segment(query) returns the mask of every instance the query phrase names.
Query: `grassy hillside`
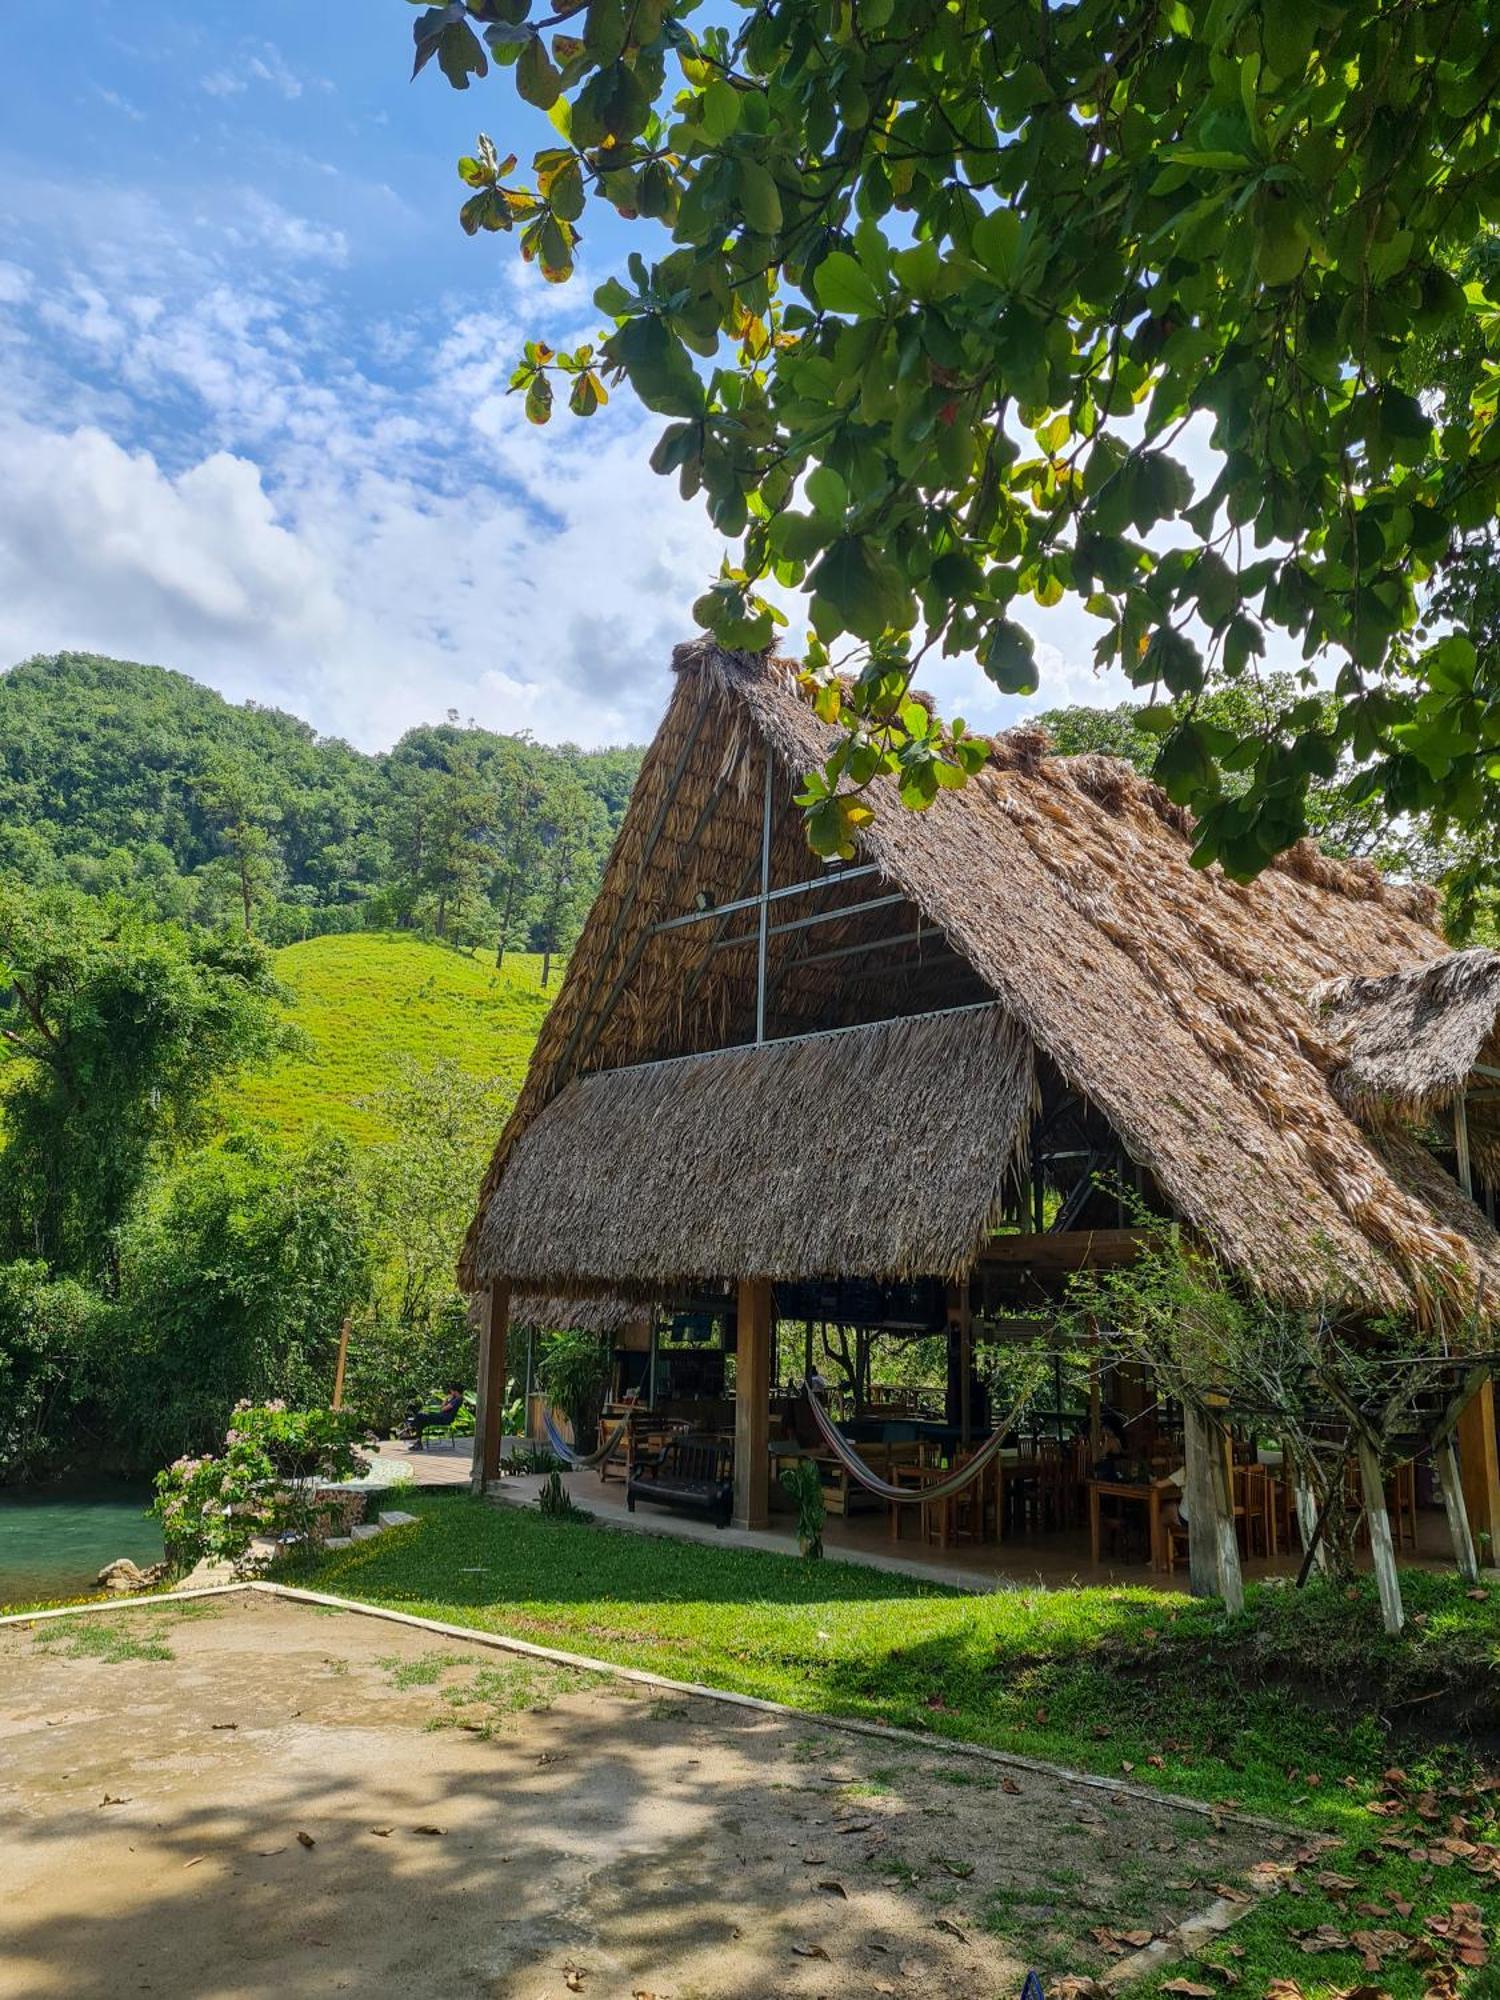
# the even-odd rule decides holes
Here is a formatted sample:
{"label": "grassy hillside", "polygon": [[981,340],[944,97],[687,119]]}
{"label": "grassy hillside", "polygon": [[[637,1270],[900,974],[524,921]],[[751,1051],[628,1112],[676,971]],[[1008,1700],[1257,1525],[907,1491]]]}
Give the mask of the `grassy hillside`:
{"label": "grassy hillside", "polygon": [[285,1059],[271,1073],[246,1077],[236,1090],[236,1105],[251,1121],[300,1138],[321,1126],[357,1141],[387,1136],[377,1116],[358,1108],[359,1101],[382,1089],[400,1055],[425,1064],[446,1055],[467,1071],[515,1091],[522,1077],[544,1015],[560,984],[561,970],[555,960],[547,992],[540,989],[540,956],[513,955],[498,974],[491,961],[401,935],[357,933],[316,938],[284,948],[276,956],[277,974],[298,996],[290,1017],[311,1045],[306,1053]]}

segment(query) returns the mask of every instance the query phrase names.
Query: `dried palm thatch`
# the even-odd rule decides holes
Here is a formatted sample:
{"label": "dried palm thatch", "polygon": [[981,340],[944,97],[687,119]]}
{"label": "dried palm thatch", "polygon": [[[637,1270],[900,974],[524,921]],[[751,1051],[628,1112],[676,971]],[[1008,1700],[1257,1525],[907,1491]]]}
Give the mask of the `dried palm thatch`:
{"label": "dried palm thatch", "polygon": [[[1273,1297],[1435,1315],[1449,1302],[1465,1310],[1500,1283],[1500,1240],[1487,1225],[1459,1228],[1409,1151],[1381,1152],[1330,1089],[1342,1052],[1306,996],[1327,981],[1411,972],[1440,954],[1430,893],[1386,884],[1371,867],[1332,860],[1305,843],[1249,886],[1191,865],[1187,816],[1118,760],[1051,756],[1043,733],[1029,727],[996,739],[985,771],[918,814],[877,783],[859,854],[901,898],[917,936],[908,1008],[992,996],[1108,1122],[1177,1208],[1224,1259]],[[580,1074],[748,1038],[753,1023],[754,951],[730,919],[659,932],[657,920],[746,894],[759,863],[762,772],[774,782],[773,879],[791,884],[810,872],[794,791],[837,739],[800,696],[793,667],[701,644],[678,650],[675,695],[643,769],[601,889],[481,1193],[480,1216],[508,1180],[512,1151],[547,1105]],[[840,970],[795,961],[778,995],[783,1018],[813,1029],[848,992]],[[507,1225],[469,1234],[463,1276],[500,1274],[545,1217],[505,1196]],[[784,1168],[781,1157],[763,1151],[713,1191],[722,1206]],[[637,1243],[632,1282],[646,1281],[652,1252]],[[831,1268],[831,1254],[810,1248],[807,1274]],[[798,1129],[776,1125],[778,1144],[802,1145]],[[862,919],[852,915],[842,933],[858,942]],[[621,1096],[617,1108],[634,1116],[642,1101]],[[878,1120],[873,1088],[859,1108]]]}
{"label": "dried palm thatch", "polygon": [[529,1328],[539,1331],[566,1330],[608,1336],[616,1335],[650,1309],[650,1302],[603,1293],[586,1297],[549,1295],[537,1292],[523,1292],[514,1295],[510,1303],[509,1322],[512,1328]]}
{"label": "dried palm thatch", "polygon": [[1495,1067],[1496,1028],[1500,1015],[1500,953],[1479,949],[1447,954],[1410,969],[1377,977],[1349,976],[1316,988],[1312,1000],[1341,1055],[1331,1079],[1342,1102],[1361,1115],[1378,1116],[1387,1110],[1411,1119],[1453,1103],[1481,1061]]}
{"label": "dried palm thatch", "polygon": [[876,1278],[963,1274],[1001,1207],[1006,1177],[1035,1099],[1029,1042],[999,1008],[985,1007],[648,1064],[573,1081],[521,1137],[488,1204],[479,1246],[479,1267],[563,1293],[603,1283],[631,1292],[742,1273],[782,1280],[853,1272]]}

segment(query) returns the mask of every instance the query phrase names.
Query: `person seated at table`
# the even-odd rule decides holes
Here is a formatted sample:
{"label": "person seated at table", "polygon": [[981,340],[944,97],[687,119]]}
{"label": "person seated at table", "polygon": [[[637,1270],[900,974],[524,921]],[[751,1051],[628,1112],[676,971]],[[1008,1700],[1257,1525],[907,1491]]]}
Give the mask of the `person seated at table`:
{"label": "person seated at table", "polygon": [[445,1429],[455,1421],[463,1404],[464,1392],[461,1384],[449,1384],[441,1403],[436,1407],[425,1409],[414,1408],[408,1413],[406,1434],[411,1440],[411,1450],[425,1451],[424,1432],[430,1429]]}
{"label": "person seated at table", "polygon": [[1128,1477],[1123,1434],[1120,1429],[1106,1425],[1102,1430],[1100,1455],[1094,1463],[1092,1476],[1099,1480],[1124,1483]]}

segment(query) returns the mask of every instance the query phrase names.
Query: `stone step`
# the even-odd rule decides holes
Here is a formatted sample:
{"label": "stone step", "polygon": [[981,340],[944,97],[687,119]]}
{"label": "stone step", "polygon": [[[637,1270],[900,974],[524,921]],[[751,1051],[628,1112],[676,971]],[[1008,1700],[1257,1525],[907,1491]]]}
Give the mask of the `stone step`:
{"label": "stone step", "polygon": [[381,1511],[378,1516],[378,1526],[384,1530],[412,1524],[418,1517],[409,1512],[395,1509]]}
{"label": "stone step", "polygon": [[377,1523],[360,1523],[353,1526],[350,1532],[352,1541],[367,1541],[383,1532],[382,1526]]}

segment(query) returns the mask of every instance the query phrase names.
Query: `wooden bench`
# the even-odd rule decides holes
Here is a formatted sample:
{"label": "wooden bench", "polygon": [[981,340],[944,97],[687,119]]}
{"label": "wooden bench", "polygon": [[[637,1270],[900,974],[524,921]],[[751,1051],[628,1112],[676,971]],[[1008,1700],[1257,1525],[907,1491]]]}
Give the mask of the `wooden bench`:
{"label": "wooden bench", "polygon": [[728,1525],[733,1505],[732,1446],[720,1440],[685,1434],[670,1438],[656,1454],[642,1456],[633,1463],[626,1479],[627,1508],[633,1513],[638,1500],[708,1515],[720,1528]]}

